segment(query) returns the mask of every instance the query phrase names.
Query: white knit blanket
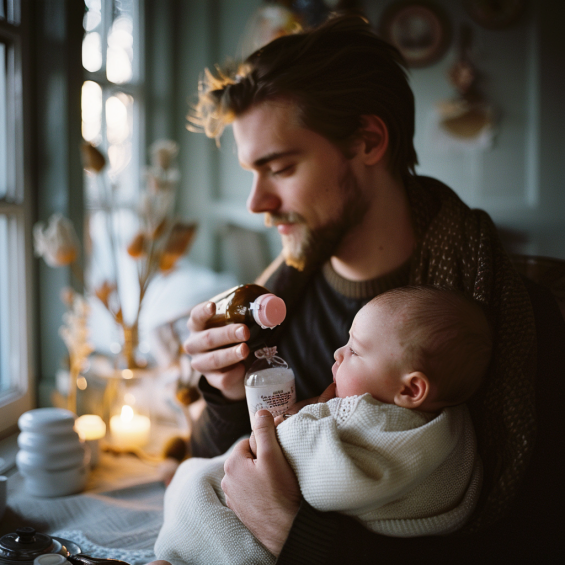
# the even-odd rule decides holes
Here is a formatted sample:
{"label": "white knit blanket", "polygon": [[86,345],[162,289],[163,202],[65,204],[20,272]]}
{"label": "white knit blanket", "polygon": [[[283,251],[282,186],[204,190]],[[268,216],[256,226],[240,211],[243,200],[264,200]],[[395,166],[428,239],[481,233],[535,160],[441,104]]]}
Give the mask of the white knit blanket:
{"label": "white knit blanket", "polygon": [[[370,530],[387,535],[403,537],[444,534],[459,529],[472,513],[480,491],[481,467],[470,417],[465,406],[450,407],[436,417],[379,402],[367,394],[308,406],[276,428],[279,441],[298,479],[303,496],[314,508],[324,511],[337,511],[356,517]],[[226,454],[210,460],[192,458],[181,465],[166,492],[164,504],[164,523],[155,546],[155,555],[176,564],[272,564],[276,560],[250,533],[227,506],[220,486]]]}

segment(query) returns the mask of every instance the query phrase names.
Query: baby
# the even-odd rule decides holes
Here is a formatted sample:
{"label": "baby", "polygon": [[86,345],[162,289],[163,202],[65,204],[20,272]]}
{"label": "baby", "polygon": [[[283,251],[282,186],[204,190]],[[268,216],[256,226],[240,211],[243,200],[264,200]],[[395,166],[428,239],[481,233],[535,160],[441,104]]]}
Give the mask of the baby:
{"label": "baby", "polygon": [[[399,537],[445,534],[461,528],[473,512],[481,487],[481,471],[472,424],[464,402],[477,390],[488,369],[492,347],[492,333],[481,307],[460,293],[431,287],[404,287],[379,295],[360,310],[353,322],[348,343],[336,351],[333,369],[336,396],[325,403],[310,404],[277,426],[277,436],[286,457],[297,476],[303,498],[317,510],[341,512],[353,516],[374,532]],[[220,486],[226,455],[209,460],[195,458],[181,465],[165,495],[164,523],[154,548],[157,556],[175,563],[275,563],[275,558],[260,544],[227,506]]]}

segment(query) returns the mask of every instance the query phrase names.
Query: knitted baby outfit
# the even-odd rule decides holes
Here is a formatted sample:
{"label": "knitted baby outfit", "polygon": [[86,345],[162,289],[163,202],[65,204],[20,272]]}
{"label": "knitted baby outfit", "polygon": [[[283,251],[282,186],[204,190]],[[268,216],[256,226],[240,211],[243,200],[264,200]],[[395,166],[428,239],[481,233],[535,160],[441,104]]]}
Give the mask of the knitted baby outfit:
{"label": "knitted baby outfit", "polygon": [[[370,530],[390,536],[409,537],[449,533],[460,528],[472,513],[480,492],[481,472],[471,420],[465,405],[447,408],[436,416],[380,402],[366,394],[307,406],[276,429],[279,442],[298,479],[303,497],[317,510],[342,512],[358,519]],[[274,559],[242,524],[233,512],[226,507],[224,494],[220,487],[224,472],[225,455],[209,460],[196,458],[183,462],[166,492],[163,525],[155,546],[156,556],[176,564],[206,565],[210,563],[245,565],[252,563],[273,563]]]}

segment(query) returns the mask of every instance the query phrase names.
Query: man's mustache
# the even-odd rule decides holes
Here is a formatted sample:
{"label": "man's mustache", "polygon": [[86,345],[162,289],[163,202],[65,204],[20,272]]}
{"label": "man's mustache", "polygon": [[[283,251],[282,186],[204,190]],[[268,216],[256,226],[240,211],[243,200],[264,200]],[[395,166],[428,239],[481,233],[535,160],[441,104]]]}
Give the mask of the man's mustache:
{"label": "man's mustache", "polygon": [[265,225],[268,227],[272,227],[282,223],[287,224],[305,223],[304,217],[299,214],[295,212],[281,213],[271,213],[267,212],[265,215]]}

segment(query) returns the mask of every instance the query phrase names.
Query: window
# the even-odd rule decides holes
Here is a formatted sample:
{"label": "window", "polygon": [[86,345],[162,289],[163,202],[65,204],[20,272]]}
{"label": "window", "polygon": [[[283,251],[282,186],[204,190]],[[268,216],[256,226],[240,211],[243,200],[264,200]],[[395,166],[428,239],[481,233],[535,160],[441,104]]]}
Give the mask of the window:
{"label": "window", "polygon": [[[83,24],[85,34],[82,46],[82,59],[85,79],[82,88],[82,133],[84,140],[99,148],[108,158],[107,170],[111,186],[101,186],[98,176],[85,173],[85,195],[86,219],[92,244],[90,262],[97,267],[91,270],[90,285],[97,286],[105,279],[112,280],[117,276],[112,270],[117,267],[107,258],[112,256],[109,247],[112,243],[108,225],[112,226],[112,237],[119,241],[129,236],[134,224],[135,215],[132,210],[137,202],[144,143],[142,132],[142,65],[140,39],[142,0],[85,0],[85,12]],[[128,272],[129,263],[120,261],[118,276],[136,282],[135,271]],[[135,300],[128,306],[128,296],[132,298],[136,294],[131,292],[122,298],[126,315],[135,309]],[[112,220],[108,218],[108,209],[112,209]],[[125,249],[125,244],[117,247]]]}
{"label": "window", "polygon": [[24,63],[22,53],[25,32],[20,10],[20,0],[0,0],[0,434],[15,426],[19,415],[32,406],[32,384],[31,365],[29,356],[31,331],[30,316],[27,306],[30,302],[30,243],[26,235],[31,233],[29,208],[30,200],[23,168],[24,154],[23,89]]}
{"label": "window", "polygon": [[[108,155],[110,176],[113,184],[119,187],[119,199],[123,202],[131,201],[135,195],[138,184],[140,137],[141,67],[139,41],[140,0],[85,0],[84,35],[82,50],[82,58],[85,75],[82,91],[82,133],[85,140],[100,148]],[[87,200],[92,204],[95,199],[96,189],[87,183]]]}

